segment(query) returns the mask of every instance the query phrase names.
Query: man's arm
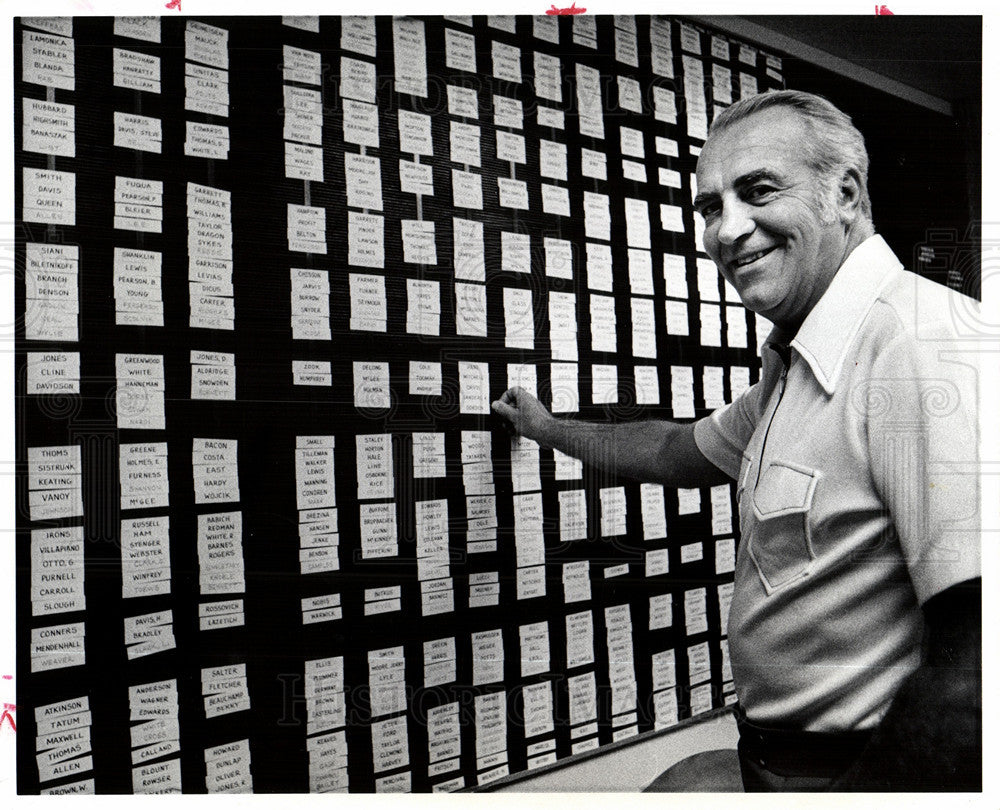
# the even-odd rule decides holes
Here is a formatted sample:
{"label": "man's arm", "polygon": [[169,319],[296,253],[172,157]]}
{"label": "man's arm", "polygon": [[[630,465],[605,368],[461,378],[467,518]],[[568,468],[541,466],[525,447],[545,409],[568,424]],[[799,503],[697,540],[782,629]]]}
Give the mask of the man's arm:
{"label": "man's arm", "polygon": [[516,433],[579,459],[592,466],[625,477],[677,487],[693,487],[714,485],[728,481],[728,477],[702,454],[694,439],[694,423],[682,424],[659,420],[617,424],[603,424],[556,418],[533,396],[521,388],[513,387],[492,403],[493,409],[508,421]]}
{"label": "man's arm", "polygon": [[831,787],[831,791],[981,791],[982,726],[981,703],[981,580],[977,578],[951,587],[929,599],[924,606],[926,629],[926,660],[903,684],[871,741],[853,767]]}

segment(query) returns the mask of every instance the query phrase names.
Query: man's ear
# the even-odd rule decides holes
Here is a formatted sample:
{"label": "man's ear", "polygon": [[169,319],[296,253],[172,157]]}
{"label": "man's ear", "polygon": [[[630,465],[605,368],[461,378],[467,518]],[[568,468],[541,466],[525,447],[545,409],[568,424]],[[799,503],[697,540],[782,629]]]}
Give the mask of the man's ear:
{"label": "man's ear", "polygon": [[843,222],[854,222],[861,214],[862,182],[860,175],[856,169],[849,168],[844,170],[837,185],[836,202],[839,215]]}

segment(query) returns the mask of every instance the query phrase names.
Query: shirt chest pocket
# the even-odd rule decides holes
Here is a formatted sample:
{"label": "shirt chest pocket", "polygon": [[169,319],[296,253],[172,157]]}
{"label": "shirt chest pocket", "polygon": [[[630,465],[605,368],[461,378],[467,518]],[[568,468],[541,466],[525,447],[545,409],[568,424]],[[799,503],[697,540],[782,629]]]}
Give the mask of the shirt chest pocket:
{"label": "shirt chest pocket", "polygon": [[752,512],[752,519],[744,523],[749,534],[747,549],[768,594],[806,575],[814,556],[810,532],[810,512],[819,476],[817,471],[789,462],[771,461],[761,474],[747,504]]}

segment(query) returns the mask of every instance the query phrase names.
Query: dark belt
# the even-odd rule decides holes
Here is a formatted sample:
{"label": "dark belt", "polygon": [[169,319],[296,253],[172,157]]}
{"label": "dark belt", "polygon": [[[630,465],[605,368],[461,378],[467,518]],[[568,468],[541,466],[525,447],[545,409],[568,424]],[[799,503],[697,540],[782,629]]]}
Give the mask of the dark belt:
{"label": "dark belt", "polygon": [[760,726],[748,720],[742,710],[737,709],[736,717],[739,734],[739,749],[741,756],[747,757],[763,768],[782,776],[810,776],[833,778],[844,772],[859,756],[872,737],[872,731],[829,732],[807,731]]}

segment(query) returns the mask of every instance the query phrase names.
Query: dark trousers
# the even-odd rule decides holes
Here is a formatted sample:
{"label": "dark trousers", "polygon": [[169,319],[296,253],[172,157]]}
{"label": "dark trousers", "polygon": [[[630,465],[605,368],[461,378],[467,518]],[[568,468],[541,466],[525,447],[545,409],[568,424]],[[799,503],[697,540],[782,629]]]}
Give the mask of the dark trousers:
{"label": "dark trousers", "polygon": [[824,791],[852,765],[870,739],[871,731],[837,733],[813,732],[763,727],[750,722],[738,708],[736,716],[740,736],[738,750],[744,789],[748,792],[800,791],[807,792]]}

